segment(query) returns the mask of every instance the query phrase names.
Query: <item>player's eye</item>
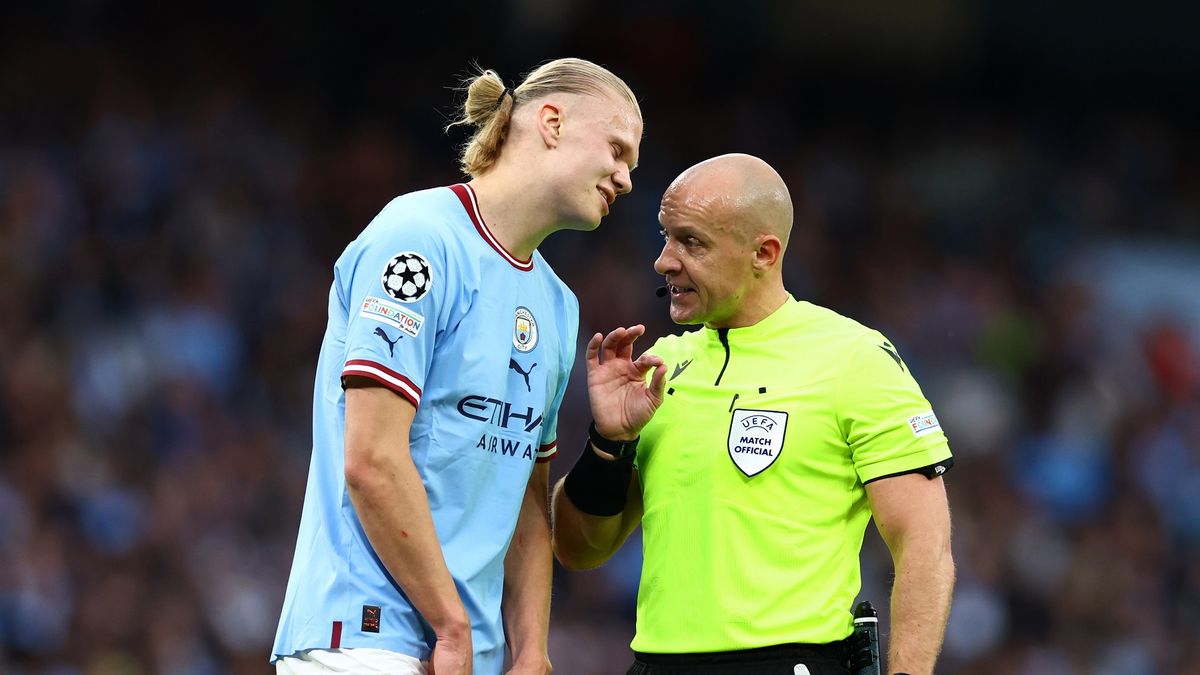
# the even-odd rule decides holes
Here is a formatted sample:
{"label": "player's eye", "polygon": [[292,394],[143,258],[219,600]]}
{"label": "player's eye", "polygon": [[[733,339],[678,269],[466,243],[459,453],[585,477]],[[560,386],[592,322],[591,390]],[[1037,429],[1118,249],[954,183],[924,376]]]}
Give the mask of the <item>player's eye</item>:
{"label": "player's eye", "polygon": [[611,147],[613,151],[613,155],[614,159],[618,158],[622,155],[620,145],[616,143],[611,143]]}

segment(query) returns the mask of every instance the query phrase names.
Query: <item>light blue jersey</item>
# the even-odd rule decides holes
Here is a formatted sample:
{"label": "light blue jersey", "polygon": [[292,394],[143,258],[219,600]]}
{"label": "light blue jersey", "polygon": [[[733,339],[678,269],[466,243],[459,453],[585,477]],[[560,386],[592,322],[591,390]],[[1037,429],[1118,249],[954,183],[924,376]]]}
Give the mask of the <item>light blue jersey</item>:
{"label": "light blue jersey", "polygon": [[578,320],[578,301],[536,251],[528,261],[517,260],[498,243],[481,218],[473,190],[467,184],[406,194],[392,201],[339,257],[329,300],[329,320],[317,368],[314,401],[314,444],[298,541],[271,660],[310,648],[381,648],[428,660],[435,636],[375,555],[350,500],[344,480],[345,376],[367,376],[418,406],[410,436],[411,456],[425,486],[436,529],[448,567],[472,622],[475,674],[499,675],[505,646],[501,614],[504,560],[534,463],[548,460],[556,453],[556,420],[574,357]]}

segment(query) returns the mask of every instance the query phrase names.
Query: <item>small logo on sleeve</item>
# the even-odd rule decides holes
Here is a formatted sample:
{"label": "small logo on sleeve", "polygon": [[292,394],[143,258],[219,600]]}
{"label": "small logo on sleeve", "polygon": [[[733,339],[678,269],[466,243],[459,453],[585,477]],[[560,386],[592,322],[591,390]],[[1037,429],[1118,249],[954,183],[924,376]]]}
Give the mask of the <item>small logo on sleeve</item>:
{"label": "small logo on sleeve", "polygon": [[914,435],[918,437],[941,430],[940,424],[934,412],[930,411],[925,413],[909,417],[907,421]]}
{"label": "small logo on sleeve", "polygon": [[401,252],[393,257],[388,263],[382,275],[381,282],[385,291],[393,298],[405,303],[415,302],[424,296],[431,289],[433,280],[431,266],[423,256],[414,252]]}
{"label": "small logo on sleeve", "polygon": [[380,633],[381,608],[378,606],[364,605],[362,611],[362,632]]}
{"label": "small logo on sleeve", "polygon": [[387,334],[382,327],[376,327],[374,333],[376,335],[383,339],[388,344],[389,350],[389,356],[394,358],[394,348],[395,346],[403,336],[397,336],[395,340],[392,340]]}
{"label": "small logo on sleeve", "polygon": [[423,325],[424,317],[420,314],[396,304],[374,296],[366,296],[360,309],[360,316],[389,325],[400,330],[411,337],[417,337]]}
{"label": "small logo on sleeve", "polygon": [[905,370],[904,364],[895,347],[889,342],[886,341],[879,347],[884,351],[893,359],[902,372]]}

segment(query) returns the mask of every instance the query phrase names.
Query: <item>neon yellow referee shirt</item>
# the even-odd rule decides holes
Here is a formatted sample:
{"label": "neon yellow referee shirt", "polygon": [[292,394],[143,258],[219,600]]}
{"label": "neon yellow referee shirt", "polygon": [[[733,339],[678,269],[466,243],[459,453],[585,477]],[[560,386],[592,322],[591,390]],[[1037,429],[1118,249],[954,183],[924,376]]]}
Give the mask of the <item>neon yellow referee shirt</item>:
{"label": "neon yellow referee shirt", "polygon": [[937,465],[938,474],[950,463],[950,449],[930,405],[892,345],[882,335],[832,311],[790,298],[781,308],[754,326],[724,330],[703,329],[658,340],[650,351],[663,357],[669,370],[665,401],[641,434],[637,462],[643,495],[643,567],[638,598],[635,652],[676,653],[727,651],[790,643],[825,643],[841,640],[852,632],[851,606],[860,589],[859,554],[870,513],[864,487],[871,480]]}

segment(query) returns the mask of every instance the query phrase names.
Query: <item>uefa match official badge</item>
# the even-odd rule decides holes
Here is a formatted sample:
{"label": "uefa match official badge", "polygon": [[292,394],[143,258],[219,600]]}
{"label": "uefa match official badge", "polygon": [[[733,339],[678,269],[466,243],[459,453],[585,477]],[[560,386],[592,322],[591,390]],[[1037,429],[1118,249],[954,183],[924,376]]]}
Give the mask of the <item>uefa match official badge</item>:
{"label": "uefa match official badge", "polygon": [[732,416],[728,442],[729,454],[735,466],[748,477],[752,477],[766,470],[777,460],[783,449],[788,416],[786,412],[776,411],[735,409]]}
{"label": "uefa match official badge", "polygon": [[536,347],[538,340],[538,329],[536,321],[531,311],[520,305],[516,310],[513,337],[513,345],[520,353],[528,353]]}

